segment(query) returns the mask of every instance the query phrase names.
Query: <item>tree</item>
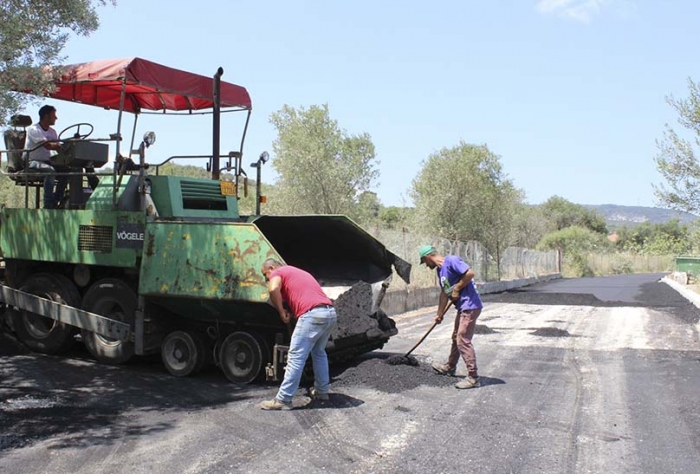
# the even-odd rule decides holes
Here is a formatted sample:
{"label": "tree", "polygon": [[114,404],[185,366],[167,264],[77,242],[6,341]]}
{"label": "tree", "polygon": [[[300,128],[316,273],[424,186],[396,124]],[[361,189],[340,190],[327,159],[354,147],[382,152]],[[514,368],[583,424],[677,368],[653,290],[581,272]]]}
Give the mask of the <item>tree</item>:
{"label": "tree", "polygon": [[537,250],[561,250],[564,254],[571,253],[596,252],[605,252],[610,250],[612,245],[605,236],[580,226],[572,226],[546,235],[537,246]]}
{"label": "tree", "polygon": [[562,253],[565,266],[573,272],[573,276],[593,276],[593,273],[588,264],[588,254],[593,253],[603,253],[608,252],[613,245],[607,240],[606,236],[587,228],[580,226],[571,226],[546,235],[537,246],[537,250],[552,250],[557,249]]}
{"label": "tree", "polygon": [[415,226],[428,235],[436,235],[453,240],[475,240],[481,242],[498,261],[501,250],[510,245],[513,236],[515,211],[523,198],[522,192],[516,188],[503,172],[499,157],[491,152],[486,145],[474,145],[461,142],[457,146],[443,149],[432,155],[422,164],[423,168],[412,184],[410,194],[415,204]]}
{"label": "tree", "polygon": [[548,220],[541,206],[537,206],[522,204],[516,209],[515,216],[515,238],[513,245],[530,249],[534,248],[540,241],[551,229],[551,224]]}
{"label": "tree", "polygon": [[392,229],[400,228],[405,222],[409,216],[412,209],[395,206],[390,206],[386,207],[381,207],[378,218],[387,228]]}
{"label": "tree", "polygon": [[95,5],[116,4],[116,0],[0,0],[1,11],[0,18],[0,124],[4,125],[10,115],[21,108],[31,98],[11,91],[20,90],[42,91],[47,93],[52,90],[51,75],[46,73],[51,67],[59,64],[64,58],[60,55],[71,33],[87,36],[98,28],[99,23]]}
{"label": "tree", "polygon": [[553,196],[541,205],[544,214],[550,222],[552,227],[552,231],[561,230],[573,226],[579,226],[601,234],[607,234],[607,227],[604,219],[600,214],[581,205],[575,204],[559,196]]}
{"label": "tree", "polygon": [[693,142],[696,146],[700,145],[700,86],[688,78],[689,98],[678,100],[671,96],[667,97],[667,102],[679,113],[678,121],[682,126],[690,131],[693,136],[692,141],[681,138],[668,124],[662,141],[656,141],[659,152],[655,158],[657,168],[666,184],[654,185],[654,193],[660,205],[674,209],[695,213],[700,212],[700,162],[695,154]]}
{"label": "tree", "polygon": [[371,191],[364,191],[359,196],[357,205],[354,211],[350,216],[354,218],[359,222],[365,223],[377,220],[382,206],[377,194]]}
{"label": "tree", "polygon": [[366,133],[351,135],[340,129],[336,120],[330,119],[328,105],[295,108],[285,105],[282,109],[272,115],[270,120],[277,130],[278,136],[273,145],[275,155],[272,164],[279,176],[277,183],[275,211],[281,213],[309,213],[355,215],[360,196],[373,185],[379,174],[376,168],[378,161],[375,157],[375,150],[370,136]]}
{"label": "tree", "polygon": [[490,253],[494,256],[497,263],[498,281],[501,277],[500,266],[503,251],[515,241],[516,228],[515,223],[517,210],[522,204],[524,197],[524,193],[518,189],[508,180],[501,177],[488,183],[491,189],[486,189],[485,197],[483,201],[487,224],[483,228],[483,236],[481,241]]}

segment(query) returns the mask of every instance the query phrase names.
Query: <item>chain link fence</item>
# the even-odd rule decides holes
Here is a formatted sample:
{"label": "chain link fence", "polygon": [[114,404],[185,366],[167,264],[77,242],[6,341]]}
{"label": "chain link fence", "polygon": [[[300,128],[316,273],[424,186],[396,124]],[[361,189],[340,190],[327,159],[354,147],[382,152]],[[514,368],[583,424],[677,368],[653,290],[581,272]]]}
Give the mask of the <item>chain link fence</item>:
{"label": "chain link fence", "polygon": [[[411,287],[416,288],[428,287],[436,284],[435,272],[428,269],[423,265],[419,265],[418,250],[423,245],[432,244],[441,255],[459,255],[476,273],[476,280],[481,282],[513,280],[554,274],[560,272],[558,251],[543,252],[519,247],[509,247],[502,253],[499,266],[497,261],[480,242],[472,241],[454,241],[437,237],[425,236],[394,229],[386,229],[375,226],[366,230],[395,254],[412,264],[411,277]],[[390,289],[398,289],[406,286],[400,278],[394,277]]]}

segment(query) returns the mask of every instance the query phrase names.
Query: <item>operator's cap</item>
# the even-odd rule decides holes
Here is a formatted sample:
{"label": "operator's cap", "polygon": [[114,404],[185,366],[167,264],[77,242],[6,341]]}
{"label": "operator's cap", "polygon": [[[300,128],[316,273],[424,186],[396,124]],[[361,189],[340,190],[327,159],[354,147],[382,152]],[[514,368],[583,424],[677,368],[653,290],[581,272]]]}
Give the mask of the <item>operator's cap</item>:
{"label": "operator's cap", "polygon": [[436,250],[432,245],[424,245],[419,249],[420,263],[423,264],[424,262],[424,257],[438,252]]}

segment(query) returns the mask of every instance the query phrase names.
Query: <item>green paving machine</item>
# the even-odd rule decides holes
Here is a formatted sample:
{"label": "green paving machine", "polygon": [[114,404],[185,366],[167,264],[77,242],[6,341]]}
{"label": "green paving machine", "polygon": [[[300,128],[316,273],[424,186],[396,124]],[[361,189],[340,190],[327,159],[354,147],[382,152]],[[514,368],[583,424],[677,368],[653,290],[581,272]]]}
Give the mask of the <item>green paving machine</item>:
{"label": "green paving machine", "polygon": [[[253,215],[239,214],[239,192],[247,192],[247,177],[242,165],[242,151],[251,111],[251,101],[246,88],[222,81],[223,69],[210,78],[135,58],[67,65],[56,72],[54,98],[118,111],[117,132],[105,138],[91,138],[93,126],[87,123],[75,124],[59,134],[62,150],[54,158],[69,181],[67,195],[59,209],[40,209],[39,198],[45,176],[30,169],[24,139],[29,117],[13,117],[14,127],[5,132],[6,177],[25,189],[25,206],[0,210],[0,242],[4,276],[0,291],[5,320],[18,339],[35,351],[57,355],[81,340],[97,361],[122,365],[137,355],[160,353],[165,368],[175,376],[195,375],[206,363],[215,363],[232,382],[245,384],[259,379],[280,380],[292,328],[284,325],[271,305],[261,265],[269,257],[307,270],[317,278],[337,309],[339,324],[326,347],[332,362],[382,347],[398,330],[379,306],[394,272],[407,281],[411,267],[345,216],[270,216],[259,213],[262,196],[256,191],[257,212]],[[155,134],[149,131],[135,148],[133,136],[128,151],[123,151],[122,119],[130,114],[134,117],[133,135],[139,115],[153,113],[209,114],[213,117],[211,154],[171,157],[157,164],[147,162],[146,153],[155,142]],[[247,114],[239,151],[220,153],[220,118],[225,111]],[[161,175],[162,166],[176,158],[205,159],[211,179]],[[111,171],[99,171],[107,163],[110,144],[117,150]],[[264,152],[253,165],[259,171],[269,157]]]}

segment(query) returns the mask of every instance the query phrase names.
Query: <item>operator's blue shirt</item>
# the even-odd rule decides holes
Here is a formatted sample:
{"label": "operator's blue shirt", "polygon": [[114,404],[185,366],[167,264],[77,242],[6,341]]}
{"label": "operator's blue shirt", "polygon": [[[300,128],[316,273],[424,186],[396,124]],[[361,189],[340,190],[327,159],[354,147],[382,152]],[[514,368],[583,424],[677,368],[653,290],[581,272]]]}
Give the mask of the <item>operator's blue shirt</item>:
{"label": "operator's blue shirt", "polygon": [[[452,288],[470,268],[462,259],[457,256],[449,255],[444,257],[444,262],[442,266],[437,268],[437,272],[441,289],[449,296],[452,292]],[[481,300],[473,280],[461,290],[459,299],[455,304],[456,309],[460,311],[479,309],[483,308]]]}

